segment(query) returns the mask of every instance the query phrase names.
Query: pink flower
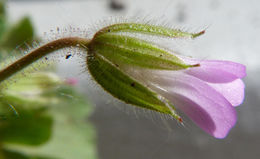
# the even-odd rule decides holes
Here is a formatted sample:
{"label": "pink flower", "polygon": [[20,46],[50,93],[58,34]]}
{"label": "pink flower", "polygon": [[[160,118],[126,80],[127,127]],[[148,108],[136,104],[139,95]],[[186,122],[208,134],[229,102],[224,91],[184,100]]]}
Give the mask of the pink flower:
{"label": "pink flower", "polygon": [[244,82],[240,79],[246,76],[246,67],[241,64],[227,61],[207,60],[201,61],[192,59],[182,58],[186,63],[195,64],[200,64],[200,66],[182,70],[174,71],[148,71],[140,70],[130,71],[132,75],[141,81],[151,89],[171,101],[171,103],[184,113],[195,123],[207,133],[217,138],[224,138],[235,124],[237,119],[236,112],[234,107],[239,105],[243,102],[244,96]]}
{"label": "pink flower", "polygon": [[139,36],[135,37],[119,33],[136,33],[169,38],[195,38],[205,33],[204,30],[197,33],[189,33],[178,30],[144,24],[132,23],[122,23],[105,27],[95,34],[93,40],[89,45],[90,55],[87,61],[90,72],[94,78],[104,89],[115,97],[129,104],[153,110],[170,115],[180,122],[183,121],[175,111],[175,107],[182,111],[207,133],[217,138],[224,138],[236,122],[236,112],[234,107],[240,105],[244,98],[244,82],[240,79],[246,76],[245,66],[234,62],[210,60],[197,60],[185,57],[180,57],[154,44],[148,40],[139,39]]}

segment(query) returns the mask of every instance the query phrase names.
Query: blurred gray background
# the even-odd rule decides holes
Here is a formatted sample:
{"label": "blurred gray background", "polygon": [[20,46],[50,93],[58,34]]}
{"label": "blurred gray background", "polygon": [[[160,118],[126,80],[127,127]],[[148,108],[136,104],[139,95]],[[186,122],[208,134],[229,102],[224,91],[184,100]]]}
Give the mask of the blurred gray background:
{"label": "blurred gray background", "polygon": [[238,120],[236,125],[225,139],[221,140],[211,137],[195,126],[192,122],[185,118],[186,123],[185,127],[178,125],[175,121],[167,119],[155,113],[145,112],[139,109],[135,109],[128,105],[123,104],[113,99],[108,95],[101,91],[97,85],[93,84],[86,75],[82,75],[76,57],[67,63],[59,64],[58,72],[63,78],[80,75],[80,84],[78,87],[91,101],[95,106],[95,110],[90,119],[94,124],[97,130],[97,148],[100,159],[167,159],[178,158],[187,159],[191,158],[206,159],[210,158],[215,159],[223,158],[228,159],[256,159],[260,158],[260,89],[259,81],[260,73],[260,47],[259,43],[260,27],[260,1],[256,0],[143,0],[118,0],[114,1],[104,0],[84,0],[79,1],[73,0],[69,1],[58,0],[54,1],[42,0],[27,1],[23,0],[8,0],[8,12],[13,22],[22,16],[27,15],[31,17],[39,35],[43,36],[44,32],[49,32],[57,27],[78,27],[87,29],[95,24],[102,24],[102,20],[107,19],[112,16],[134,16],[140,19],[164,19],[172,26],[178,26],[192,31],[207,28],[206,34],[192,42],[177,42],[181,46],[176,46],[185,54],[198,58],[229,60],[245,64],[247,67],[247,76],[244,80],[246,85],[246,94],[244,103],[239,107],[237,107],[238,116]]}

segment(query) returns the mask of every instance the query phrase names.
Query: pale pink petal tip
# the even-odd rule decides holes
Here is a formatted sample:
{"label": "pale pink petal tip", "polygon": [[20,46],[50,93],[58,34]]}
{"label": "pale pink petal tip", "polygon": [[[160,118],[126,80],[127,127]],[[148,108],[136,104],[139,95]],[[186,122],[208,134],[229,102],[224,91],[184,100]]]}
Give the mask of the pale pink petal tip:
{"label": "pale pink petal tip", "polygon": [[217,83],[219,84],[208,83],[208,84],[221,94],[234,106],[239,106],[243,101],[244,100],[245,86],[242,80],[241,79],[237,79],[233,81],[228,83]]}
{"label": "pale pink petal tip", "polygon": [[246,75],[246,66],[238,63],[228,61],[208,60],[189,60],[189,63],[199,63],[200,65],[200,67],[195,67],[191,69],[187,70],[187,73],[200,79],[211,83],[223,83],[230,82],[236,79],[245,77]]}

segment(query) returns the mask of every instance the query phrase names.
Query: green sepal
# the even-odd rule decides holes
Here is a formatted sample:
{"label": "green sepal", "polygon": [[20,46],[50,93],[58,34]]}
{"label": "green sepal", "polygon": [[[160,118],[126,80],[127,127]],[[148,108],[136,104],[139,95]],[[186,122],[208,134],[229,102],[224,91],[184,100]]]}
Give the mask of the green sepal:
{"label": "green sepal", "polygon": [[91,74],[98,84],[100,84],[103,88],[105,90],[116,98],[117,98],[129,104],[144,108],[171,115],[178,120],[180,117],[174,112],[175,108],[167,102],[160,100],[158,95],[147,88],[135,80],[125,74],[116,66],[110,63],[103,57],[96,54],[88,57],[87,61],[87,65],[89,70]]}
{"label": "green sepal", "polygon": [[90,45],[91,50],[94,50],[96,53],[101,55],[113,63],[119,66],[129,65],[132,66],[137,66],[145,68],[154,69],[170,70],[174,70],[185,69],[190,67],[194,67],[194,65],[188,65],[183,62],[180,58],[152,44],[142,40],[136,38],[123,35],[107,34],[98,37],[94,39]]}
{"label": "green sepal", "polygon": [[205,31],[204,30],[200,32],[196,33],[191,33],[182,31],[178,29],[174,29],[160,26],[146,24],[132,23],[119,23],[121,24],[116,24],[108,26],[104,28],[97,32],[95,36],[97,36],[108,33],[127,32],[131,32],[145,34],[160,36],[164,37],[177,38],[195,38],[203,34],[204,34]]}

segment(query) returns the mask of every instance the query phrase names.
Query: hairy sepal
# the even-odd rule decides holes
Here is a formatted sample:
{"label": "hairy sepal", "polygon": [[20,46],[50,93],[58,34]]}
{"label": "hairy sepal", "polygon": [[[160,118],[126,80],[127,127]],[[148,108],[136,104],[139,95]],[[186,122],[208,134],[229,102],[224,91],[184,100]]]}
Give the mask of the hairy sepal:
{"label": "hairy sepal", "polygon": [[186,65],[181,59],[169,52],[158,47],[157,46],[146,41],[124,35],[112,34],[104,34],[104,35],[94,38],[90,46],[92,50],[99,54],[103,56],[110,61],[118,66],[123,66],[127,65],[132,66],[137,66],[145,68],[153,69],[170,70],[174,70],[185,69],[194,66],[192,65]]}
{"label": "hairy sepal", "polygon": [[172,106],[169,107],[169,103],[161,100],[158,97],[158,95],[139,83],[139,82],[133,79],[122,72],[114,65],[109,62],[103,57],[99,55],[95,54],[94,56],[89,56],[87,60],[87,65],[89,70],[95,81],[103,87],[102,88],[115,97],[129,104],[148,109],[153,110],[173,116],[175,119],[179,120],[180,117],[174,112],[175,108]]}
{"label": "hairy sepal", "polygon": [[203,34],[204,34],[205,31],[204,30],[200,32],[196,33],[191,33],[182,31],[178,29],[174,29],[161,26],[152,25],[148,24],[130,23],[118,23],[120,24],[116,24],[105,27],[99,31],[95,34],[96,37],[101,35],[104,34],[109,33],[128,32],[139,33],[165,37],[174,38],[195,38]]}

